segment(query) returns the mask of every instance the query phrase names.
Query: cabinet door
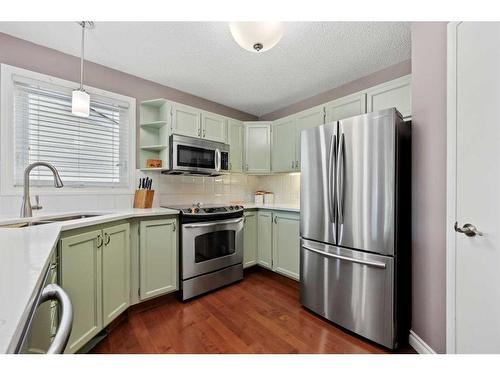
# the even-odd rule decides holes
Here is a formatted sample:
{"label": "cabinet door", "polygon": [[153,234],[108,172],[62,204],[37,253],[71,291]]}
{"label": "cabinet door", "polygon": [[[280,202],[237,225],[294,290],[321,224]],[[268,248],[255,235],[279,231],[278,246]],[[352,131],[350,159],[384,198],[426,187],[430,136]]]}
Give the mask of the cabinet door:
{"label": "cabinet door", "polygon": [[171,125],[172,133],[182,135],[194,137],[201,137],[201,111],[195,108],[177,103],[171,103]]}
{"label": "cabinet door", "polygon": [[102,233],[101,229],[60,239],[60,284],[70,297],[73,307],[74,316],[71,334],[64,353],[74,353],[79,349],[100,331],[102,327],[101,282],[101,251]]}
{"label": "cabinet door", "polygon": [[266,268],[272,269],[272,211],[258,211],[258,236],[257,234],[258,241],[258,264]]}
{"label": "cabinet door", "polygon": [[243,170],[243,122],[237,121],[238,120],[228,119],[228,140],[230,147],[229,162],[230,172],[237,172],[241,173]]}
{"label": "cabinet door", "polygon": [[249,123],[245,123],[245,172],[259,174],[269,174],[271,170],[271,122],[251,122]]}
{"label": "cabinet door", "polygon": [[325,105],[327,118],[326,123],[341,120],[350,117],[366,113],[366,93],[357,93],[331,101]]}
{"label": "cabinet door", "polygon": [[299,281],[299,266],[300,250],[299,227],[300,220],[298,214],[282,212],[274,212],[273,239],[273,271],[277,272]]}
{"label": "cabinet door", "polygon": [[257,264],[257,212],[255,211],[244,212],[244,257],[243,266],[244,268],[252,266]]}
{"label": "cabinet door", "polygon": [[145,299],[167,293],[178,289],[178,276],[177,223],[176,219],[168,219],[164,220],[155,220],[141,221],[140,226],[140,239],[139,243],[140,261],[140,298]]}
{"label": "cabinet door", "polygon": [[403,118],[411,118],[411,74],[392,81],[373,87],[367,91],[367,104],[368,112],[372,112],[388,108],[395,107],[402,114]]}
{"label": "cabinet door", "polygon": [[104,228],[103,232],[104,242],[102,253],[102,269],[103,327],[108,324],[124,311],[130,306],[130,224],[126,223],[110,227]]}
{"label": "cabinet door", "polygon": [[207,112],[203,112],[202,117],[202,138],[210,140],[219,142],[226,143],[226,137],[227,131],[226,129],[227,125],[227,121],[225,117],[215,114]]}
{"label": "cabinet door", "polygon": [[298,113],[295,117],[296,125],[295,129],[296,133],[295,139],[296,143],[295,170],[300,172],[300,165],[301,131],[312,127],[316,127],[320,125],[324,124],[325,118],[325,111],[323,106],[318,106],[302,112]]}
{"label": "cabinet door", "polygon": [[293,117],[287,117],[273,122],[272,129],[273,142],[272,153],[272,172],[290,172],[295,170],[296,162],[296,142],[295,138],[296,134],[295,127],[295,121]]}

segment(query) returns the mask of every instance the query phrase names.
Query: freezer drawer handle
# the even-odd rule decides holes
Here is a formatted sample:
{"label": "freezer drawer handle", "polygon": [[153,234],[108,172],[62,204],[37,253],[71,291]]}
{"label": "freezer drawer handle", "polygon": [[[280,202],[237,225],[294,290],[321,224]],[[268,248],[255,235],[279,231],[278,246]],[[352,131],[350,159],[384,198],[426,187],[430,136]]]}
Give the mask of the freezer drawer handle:
{"label": "freezer drawer handle", "polygon": [[378,268],[386,269],[386,264],[381,262],[376,262],[361,260],[353,258],[330,253],[315,249],[306,245],[302,245],[302,247],[306,249],[317,253],[321,255],[329,257],[361,264]]}
{"label": "freezer drawer handle", "polygon": [[60,323],[56,334],[53,339],[52,343],[48,349],[46,354],[62,354],[65,349],[71,333],[73,321],[73,309],[71,301],[66,292],[57,284],[48,284],[42,291],[38,305],[39,305],[46,301],[53,300],[57,300],[61,307]]}

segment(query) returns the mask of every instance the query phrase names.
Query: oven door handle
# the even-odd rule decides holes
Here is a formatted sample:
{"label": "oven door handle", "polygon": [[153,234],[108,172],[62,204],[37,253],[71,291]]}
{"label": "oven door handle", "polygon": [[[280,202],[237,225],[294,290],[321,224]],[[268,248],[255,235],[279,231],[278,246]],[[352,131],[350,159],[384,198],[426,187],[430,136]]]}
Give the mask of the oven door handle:
{"label": "oven door handle", "polygon": [[231,220],[217,221],[205,223],[188,224],[184,224],[183,227],[186,228],[194,228],[209,227],[218,225],[235,224],[243,222],[243,217],[235,220]]}

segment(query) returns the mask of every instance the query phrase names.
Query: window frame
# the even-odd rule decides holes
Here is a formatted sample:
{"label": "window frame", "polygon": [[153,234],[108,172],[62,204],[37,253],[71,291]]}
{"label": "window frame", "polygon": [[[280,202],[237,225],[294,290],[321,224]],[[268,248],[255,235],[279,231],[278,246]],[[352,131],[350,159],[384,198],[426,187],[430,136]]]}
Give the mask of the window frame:
{"label": "window frame", "polygon": [[[0,196],[21,195],[24,186],[15,186],[14,172],[15,158],[15,135],[13,95],[14,86],[13,81],[13,75],[20,76],[54,85],[75,89],[79,87],[79,83],[58,78],[5,64],[0,64],[0,183]],[[128,165],[129,181],[127,187],[114,187],[110,186],[94,187],[80,186],[76,187],[66,186],[61,189],[55,189],[51,187],[29,187],[38,194],[49,195],[100,194],[105,193],[114,194],[130,194],[135,191],[136,145],[136,98],[125,96],[93,87],[84,85],[84,89],[91,95],[96,95],[113,100],[117,100],[128,103],[129,107],[128,114]]]}

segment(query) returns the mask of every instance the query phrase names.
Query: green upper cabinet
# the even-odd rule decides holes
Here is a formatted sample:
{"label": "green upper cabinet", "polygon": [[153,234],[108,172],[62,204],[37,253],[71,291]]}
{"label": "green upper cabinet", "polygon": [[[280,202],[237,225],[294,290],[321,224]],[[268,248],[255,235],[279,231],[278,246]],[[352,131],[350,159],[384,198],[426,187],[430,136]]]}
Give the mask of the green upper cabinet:
{"label": "green upper cabinet", "polygon": [[258,249],[257,257],[259,265],[272,270],[272,220],[273,216],[272,211],[258,211],[258,218],[257,222],[258,226],[258,233],[257,237]]}
{"label": "green upper cabinet", "polygon": [[340,120],[354,116],[366,113],[366,93],[356,93],[351,95],[337,99],[325,104],[326,112],[326,121],[327,123]]}
{"label": "green upper cabinet", "polygon": [[244,214],[244,255],[243,266],[244,268],[252,266],[257,264],[257,246],[258,248],[257,240],[258,236],[257,231],[257,211],[245,211]]}
{"label": "green upper cabinet", "polygon": [[196,137],[201,137],[202,135],[201,115],[202,111],[196,108],[181,104],[180,103],[170,102],[171,126],[171,130],[173,134],[183,135],[187,136]]}
{"label": "green upper cabinet", "polygon": [[273,229],[272,233],[273,241],[273,259],[272,263],[273,271],[277,272],[299,281],[300,237],[299,239],[300,214],[294,213],[275,211],[273,214]]}
{"label": "green upper cabinet", "polygon": [[166,219],[162,220],[146,220],[140,222],[139,245],[140,281],[140,296],[141,300],[146,299],[173,291],[178,290],[178,262],[177,219]]}
{"label": "green upper cabinet", "polygon": [[102,286],[103,326],[107,325],[129,307],[130,303],[130,224],[126,223],[109,227],[103,228],[102,270]]}
{"label": "green upper cabinet", "polygon": [[230,146],[229,159],[229,166],[231,172],[237,172],[241,173],[243,170],[243,138],[244,140],[243,122],[236,120],[228,119],[228,127],[227,131],[228,135],[228,142]]}
{"label": "green upper cabinet", "polygon": [[70,297],[73,307],[74,316],[71,334],[64,353],[74,353],[79,349],[103,328],[102,317],[101,260],[101,247],[103,240],[101,230],[93,230],[88,232],[67,237],[60,240],[60,284]]}
{"label": "green upper cabinet", "polygon": [[295,149],[295,171],[300,171],[300,160],[301,138],[301,131],[307,129],[321,125],[325,123],[325,111],[324,106],[321,105],[298,113],[294,115],[295,119],[295,140],[296,144]]}
{"label": "green upper cabinet", "polygon": [[272,129],[273,144],[272,151],[272,172],[291,172],[295,170],[296,164],[296,143],[295,120],[295,116],[289,116],[287,117],[273,122]]}
{"label": "green upper cabinet", "polygon": [[202,111],[202,130],[201,137],[208,140],[225,143],[227,142],[226,136],[227,134],[227,119],[224,117],[213,113]]}
{"label": "green upper cabinet", "polygon": [[403,118],[407,119],[411,118],[411,75],[407,75],[371,88],[367,92],[367,111],[372,112],[388,108],[395,107],[402,114]]}
{"label": "green upper cabinet", "polygon": [[245,132],[244,142],[245,158],[245,172],[252,174],[269,174],[271,171],[271,122],[244,122]]}

